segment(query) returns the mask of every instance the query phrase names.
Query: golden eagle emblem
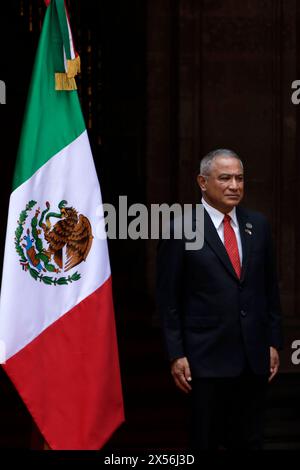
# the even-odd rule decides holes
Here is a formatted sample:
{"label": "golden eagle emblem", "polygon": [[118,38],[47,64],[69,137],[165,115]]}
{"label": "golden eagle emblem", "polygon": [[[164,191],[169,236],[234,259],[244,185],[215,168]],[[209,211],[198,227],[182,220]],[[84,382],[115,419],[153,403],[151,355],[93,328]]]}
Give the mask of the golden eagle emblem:
{"label": "golden eagle emblem", "polygon": [[[77,212],[73,207],[65,207],[68,201],[61,201],[59,205],[60,213],[47,212],[50,210],[50,203],[46,201],[46,208],[43,212],[39,224],[42,228],[44,233],[44,237],[48,244],[48,249],[45,253],[51,257],[53,254],[53,259],[61,270],[63,267],[63,248],[66,247],[66,260],[64,264],[64,270],[65,272],[76,266],[87,259],[92,243],[93,238],[91,225],[87,217]],[[52,217],[61,219],[52,226],[51,221]],[[43,222],[45,214],[47,214],[45,218],[46,223]]]}
{"label": "golden eagle emblem", "polygon": [[93,239],[92,228],[89,219],[82,214],[78,214],[78,211],[73,207],[67,205],[67,201],[63,200],[58,204],[59,212],[50,212],[50,202],[45,203],[45,209],[41,212],[40,207],[36,208],[35,213],[27,227],[24,236],[24,230],[26,221],[30,212],[36,204],[36,201],[29,201],[25,209],[21,212],[18,222],[18,226],[15,232],[15,242],[16,250],[20,257],[20,263],[24,270],[28,270],[34,279],[38,279],[46,284],[60,285],[67,284],[80,279],[81,275],[77,272],[70,276],[66,277],[57,277],[45,276],[43,273],[48,271],[54,273],[67,272],[87,259],[92,245]]}

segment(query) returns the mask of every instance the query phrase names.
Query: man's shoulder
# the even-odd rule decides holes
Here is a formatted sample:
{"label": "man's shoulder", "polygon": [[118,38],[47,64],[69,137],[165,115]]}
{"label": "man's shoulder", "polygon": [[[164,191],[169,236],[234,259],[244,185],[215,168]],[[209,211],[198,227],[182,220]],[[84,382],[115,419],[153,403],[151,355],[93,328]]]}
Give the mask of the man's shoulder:
{"label": "man's shoulder", "polygon": [[261,212],[252,210],[244,207],[245,206],[238,206],[236,210],[237,212],[237,216],[245,219],[249,219],[249,222],[253,222],[257,223],[266,224],[268,225],[269,223],[267,218],[266,215]]}

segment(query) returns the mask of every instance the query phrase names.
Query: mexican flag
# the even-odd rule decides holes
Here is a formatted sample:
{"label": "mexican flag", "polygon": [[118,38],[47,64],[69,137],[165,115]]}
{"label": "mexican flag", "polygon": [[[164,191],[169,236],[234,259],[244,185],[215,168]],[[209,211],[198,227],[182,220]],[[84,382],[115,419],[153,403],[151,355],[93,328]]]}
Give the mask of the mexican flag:
{"label": "mexican flag", "polygon": [[6,359],[3,367],[11,379],[51,449],[100,449],[124,420],[123,406],[112,296],[110,265],[105,235],[101,194],[76,88],[75,76],[80,68],[79,58],[74,51],[68,18],[63,0],[51,0],[47,8],[36,57],[20,142],[9,209],[1,291],[0,316],[0,343]]}

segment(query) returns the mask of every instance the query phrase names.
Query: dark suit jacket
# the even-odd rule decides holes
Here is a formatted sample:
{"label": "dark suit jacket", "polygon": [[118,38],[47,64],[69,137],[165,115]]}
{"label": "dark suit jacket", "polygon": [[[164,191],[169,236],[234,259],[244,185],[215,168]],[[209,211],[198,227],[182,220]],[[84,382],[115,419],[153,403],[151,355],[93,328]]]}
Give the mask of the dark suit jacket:
{"label": "dark suit jacket", "polygon": [[[169,360],[187,356],[193,377],[228,377],[240,375],[247,361],[256,374],[269,374],[270,360],[270,345],[280,349],[282,344],[280,303],[272,245],[271,232],[268,222],[262,214],[237,207],[237,213],[242,245],[243,255],[241,279],[237,277],[224,246],[207,212],[204,215],[204,231],[205,239],[203,248],[196,251],[186,251],[184,239],[161,240],[158,249],[157,280],[157,298]],[[246,232],[246,223],[252,224],[251,234]]]}

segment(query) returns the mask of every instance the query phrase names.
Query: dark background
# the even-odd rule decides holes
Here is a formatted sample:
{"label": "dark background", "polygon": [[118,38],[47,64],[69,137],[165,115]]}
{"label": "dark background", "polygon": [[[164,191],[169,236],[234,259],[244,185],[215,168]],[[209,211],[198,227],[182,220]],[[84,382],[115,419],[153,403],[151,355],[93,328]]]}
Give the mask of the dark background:
{"label": "dark background", "polygon": [[[291,103],[291,82],[300,78],[300,4],[295,0],[88,0],[68,1],[75,42],[82,59],[82,71],[78,85],[104,201],[117,204],[119,195],[128,195],[128,203],[198,202],[199,194],[195,181],[200,157],[215,147],[233,148],[244,159],[246,175],[246,205],[267,215],[272,225],[277,254],[279,278],[283,305],[286,346],[282,356],[282,371],[270,388],[267,413],[266,448],[300,448],[300,413],[299,409],[300,369],[291,363],[291,341],[300,338],[300,247],[299,243],[300,121],[299,108]],[[154,300],[156,241],[109,240],[126,417],[126,423],[116,432],[106,449],[184,449],[186,445],[186,400],[173,386],[163,349]],[[45,9],[42,0],[12,0],[2,3],[0,13],[0,79],[6,82],[8,104],[0,106],[1,168],[2,184],[0,188],[1,214],[0,242],[2,259],[10,187],[27,92],[42,19]],[[31,419],[7,378],[0,373],[0,448],[28,448],[32,446]]]}

